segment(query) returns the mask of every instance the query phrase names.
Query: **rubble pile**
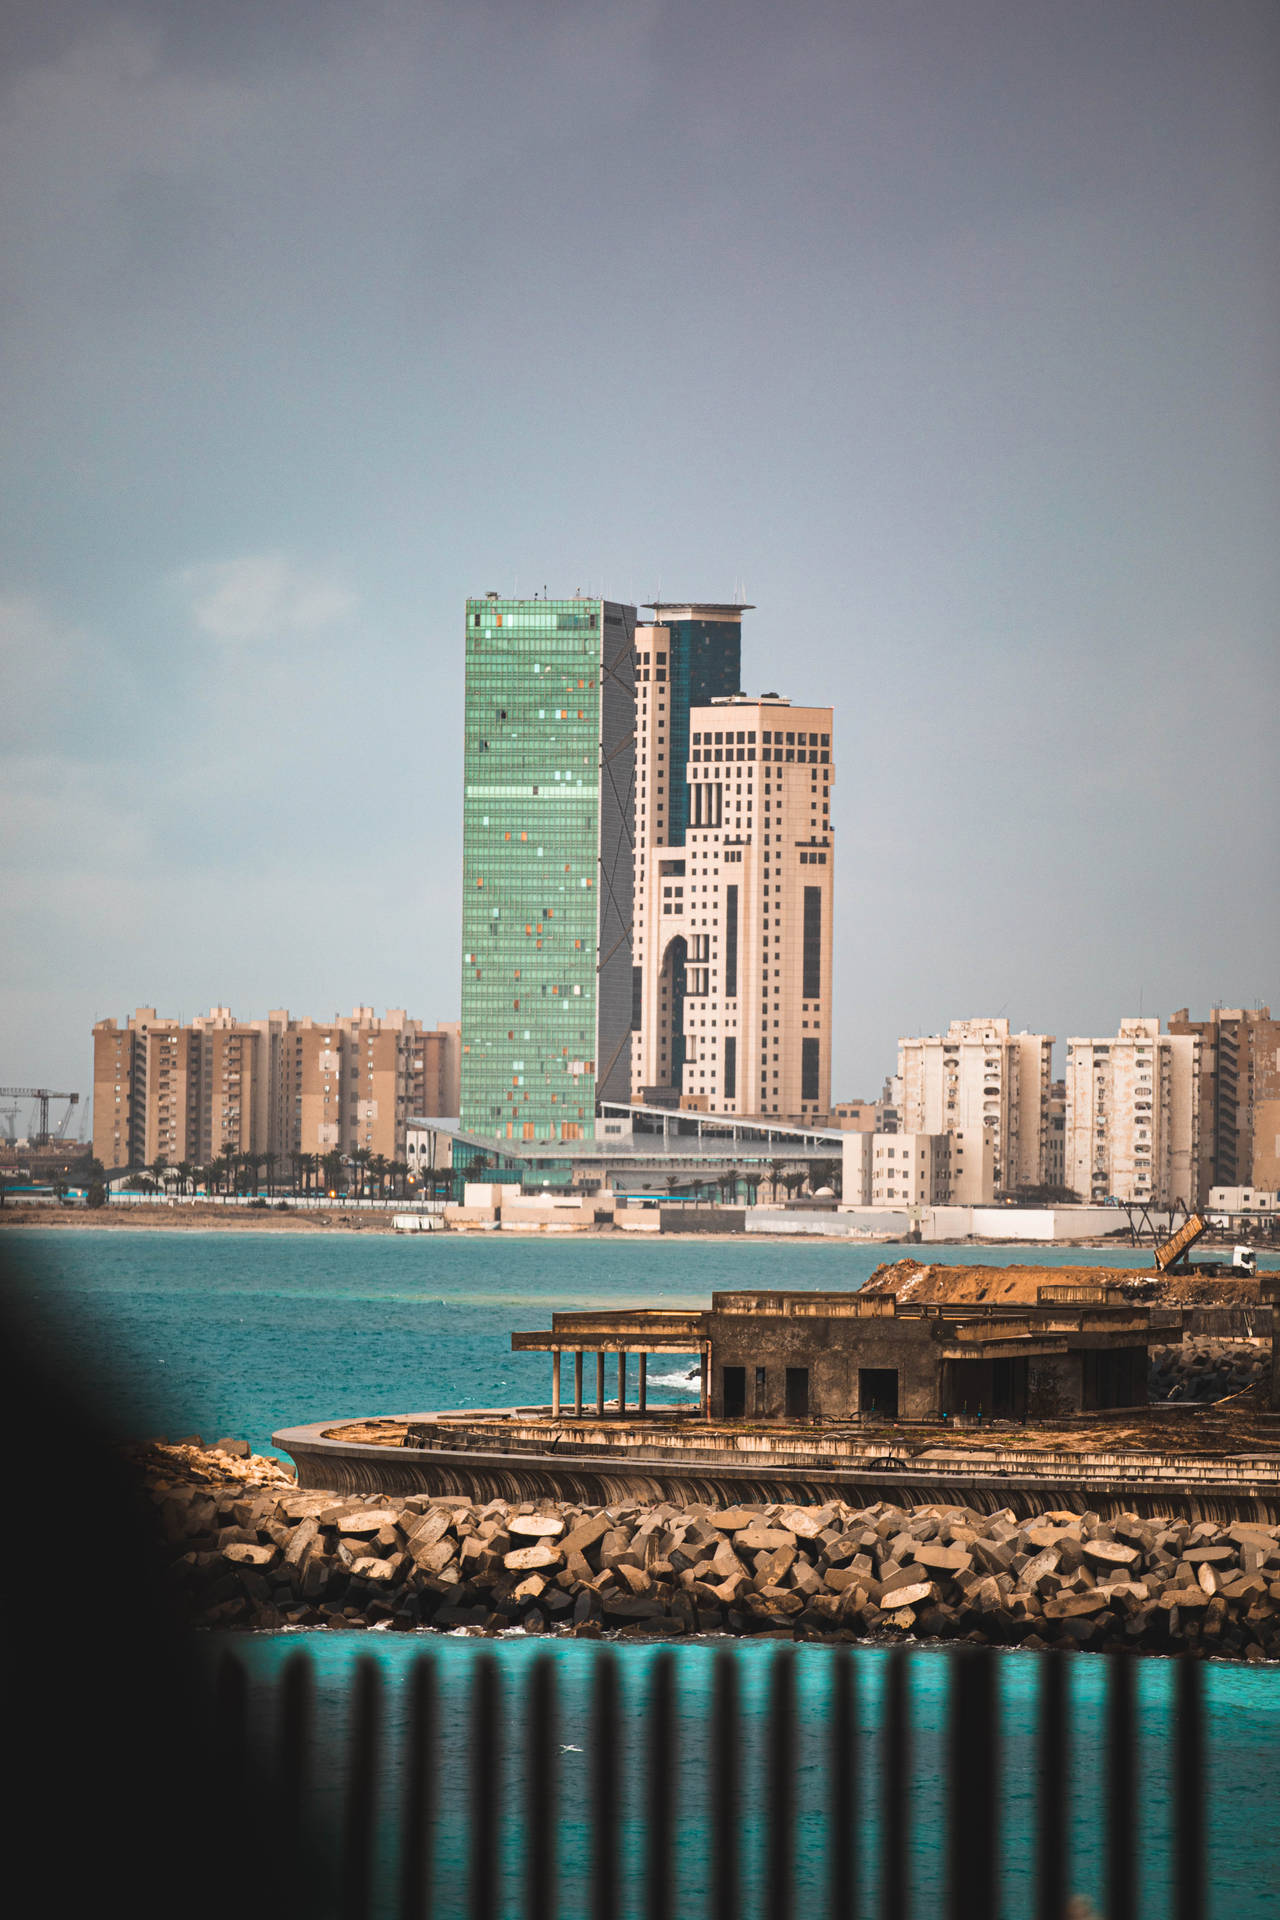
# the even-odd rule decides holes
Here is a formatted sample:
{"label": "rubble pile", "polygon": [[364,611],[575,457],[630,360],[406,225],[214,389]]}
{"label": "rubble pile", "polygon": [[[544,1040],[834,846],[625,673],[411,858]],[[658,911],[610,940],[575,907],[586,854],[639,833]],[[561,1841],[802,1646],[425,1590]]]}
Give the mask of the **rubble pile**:
{"label": "rubble pile", "polygon": [[173,1555],[172,1574],[190,1616],[204,1626],[264,1629],[287,1627],[563,1631],[596,1634],[783,1633],[799,1638],[928,1637],[1097,1649],[1116,1645],[1161,1652],[1188,1648],[1248,1659],[1280,1656],[1280,1527],[1051,1511],[1027,1521],[950,1506],[709,1507],[627,1503],[592,1510],[566,1504],[431,1498],[344,1497],[292,1487],[279,1480],[156,1483],[152,1490]]}
{"label": "rubble pile", "polygon": [[1217,1402],[1269,1377],[1271,1365],[1271,1340],[1258,1338],[1224,1339],[1187,1337],[1180,1344],[1151,1347],[1148,1386],[1152,1401]]}

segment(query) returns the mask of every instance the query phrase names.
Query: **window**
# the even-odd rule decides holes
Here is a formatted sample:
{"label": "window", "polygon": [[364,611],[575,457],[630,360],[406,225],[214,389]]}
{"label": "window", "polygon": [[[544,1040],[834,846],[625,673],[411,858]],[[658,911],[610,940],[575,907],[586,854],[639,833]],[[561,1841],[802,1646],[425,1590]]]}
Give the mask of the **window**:
{"label": "window", "polygon": [[724,994],[726,998],[734,998],[737,994],[739,905],[739,889],[737,883],[726,887],[726,921],[724,975]]}
{"label": "window", "polygon": [[821,970],[822,948],[822,888],[806,886],[803,890],[803,945],[802,949],[803,969],[802,997],[809,1000],[821,998],[822,993]]}

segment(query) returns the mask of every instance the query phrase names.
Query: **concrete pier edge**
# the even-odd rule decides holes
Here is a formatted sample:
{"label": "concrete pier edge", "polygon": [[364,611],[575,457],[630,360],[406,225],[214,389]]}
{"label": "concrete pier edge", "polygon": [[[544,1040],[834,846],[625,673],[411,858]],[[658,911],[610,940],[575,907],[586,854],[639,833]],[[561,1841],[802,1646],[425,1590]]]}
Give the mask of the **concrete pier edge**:
{"label": "concrete pier edge", "polygon": [[[581,1453],[557,1457],[553,1444],[545,1453],[445,1447],[411,1448],[328,1437],[336,1426],[361,1424],[354,1418],[289,1427],[273,1434],[271,1442],[295,1462],[299,1487],[349,1494],[520,1501],[541,1500],[602,1507],[621,1500],[674,1501],[683,1505],[820,1504],[834,1496],[852,1505],[961,1506],[988,1513],[1009,1509],[1019,1519],[1050,1510],[1094,1512],[1104,1519],[1126,1513],[1228,1523],[1241,1520],[1280,1525],[1280,1455],[1258,1472],[1232,1474],[1229,1460],[1221,1461],[1221,1475],[1187,1480],[1169,1460],[1170,1478],[1130,1480],[1121,1472],[1023,1471],[1012,1454],[1007,1467],[966,1472],[907,1462],[896,1468],[815,1466],[812,1471],[752,1462],[716,1462]],[[389,1427],[432,1422],[438,1413],[383,1416]],[[480,1418],[529,1410],[474,1410]],[[1196,1464],[1200,1473],[1219,1464],[1202,1457]]]}

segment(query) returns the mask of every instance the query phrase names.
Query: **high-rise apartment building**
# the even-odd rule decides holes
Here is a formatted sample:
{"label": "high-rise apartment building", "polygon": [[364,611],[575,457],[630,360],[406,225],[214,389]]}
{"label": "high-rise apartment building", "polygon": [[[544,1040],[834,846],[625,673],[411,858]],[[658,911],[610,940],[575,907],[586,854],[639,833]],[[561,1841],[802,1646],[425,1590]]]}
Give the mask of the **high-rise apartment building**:
{"label": "high-rise apartment building", "polygon": [[1184,1007],[1168,1019],[1168,1032],[1175,1036],[1197,1036],[1200,1040],[1200,1167],[1198,1203],[1207,1203],[1211,1187],[1248,1187],[1273,1192],[1280,1184],[1280,1020],[1272,1019],[1269,1008],[1233,1009],[1215,1007],[1207,1020],[1193,1021]]}
{"label": "high-rise apartment building", "polygon": [[[653,847],[683,846],[689,819],[690,716],[693,709],[738,692],[741,684],[741,617],[749,608],[743,603],[656,603],[655,620],[636,629],[636,764],[631,1081],[634,1094],[645,1086],[643,1057],[644,985]],[[670,1079],[662,1084],[683,1092],[682,1061],[672,1062]]]}
{"label": "high-rise apartment building", "polygon": [[[833,777],[831,708],[796,707],[773,693],[756,699],[736,694],[690,708],[688,757],[677,779],[687,790],[687,824],[678,840],[648,816],[636,887],[637,1033],[632,1050],[636,1096],[648,1100],[680,1099],[718,1113],[821,1121],[829,1107],[833,860],[830,796]],[[653,682],[647,709],[642,701],[641,750],[655,766],[661,718]]]}
{"label": "high-rise apartment building", "polygon": [[574,1139],[592,1134],[597,1099],[627,1100],[630,1088],[633,856],[635,808],[635,609],[601,599],[515,600],[491,594],[466,604],[466,654],[460,1115],[465,1130],[485,1136],[527,1140]]}
{"label": "high-rise apartment building", "polygon": [[1069,1039],[1066,1053],[1065,1183],[1085,1201],[1134,1200],[1160,1205],[1193,1204],[1199,1191],[1201,1037],[1160,1035],[1158,1019],[1124,1019],[1114,1039]]}
{"label": "high-rise apartment building", "polygon": [[241,1022],[224,1006],[186,1023],[158,1017],[155,1008],[139,1008],[121,1028],[112,1018],[94,1026],[94,1153],[108,1167],[152,1165],[161,1156],[170,1164],[205,1165],[229,1153],[317,1154],[366,1152],[403,1161],[408,1117],[434,1111],[438,1102],[456,1101],[459,1044],[456,1023],[444,1024],[432,1033],[397,1009],[379,1018],[368,1006],[325,1023],[275,1010],[262,1020]]}
{"label": "high-rise apartment building", "polygon": [[1011,1034],[1007,1018],[952,1021],[945,1035],[900,1039],[897,1071],[902,1084],[902,1127],[907,1133],[988,1135],[991,1143],[991,1178],[996,1192],[1015,1192],[1045,1185],[1052,1035]]}

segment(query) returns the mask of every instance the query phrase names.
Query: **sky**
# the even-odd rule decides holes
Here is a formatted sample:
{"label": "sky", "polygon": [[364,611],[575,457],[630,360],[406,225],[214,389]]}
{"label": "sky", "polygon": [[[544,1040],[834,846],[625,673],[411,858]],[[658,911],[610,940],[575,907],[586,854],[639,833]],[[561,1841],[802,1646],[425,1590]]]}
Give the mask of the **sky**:
{"label": "sky", "polygon": [[744,625],[744,688],[835,706],[837,876],[833,1097],[875,1096],[900,1036],[980,1014],[1065,1037],[1113,1032],[1122,1016],[1280,1001],[1277,741],[1280,461],[1280,11],[1268,0],[702,0],[471,0],[465,7],[396,0],[8,0],[0,30],[0,378],[5,396],[0,508],[1,1083],[89,1089],[92,1021],[152,1004],[168,1015],[400,1006],[431,1024],[458,1015],[463,599],[487,591],[753,601]]}

